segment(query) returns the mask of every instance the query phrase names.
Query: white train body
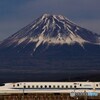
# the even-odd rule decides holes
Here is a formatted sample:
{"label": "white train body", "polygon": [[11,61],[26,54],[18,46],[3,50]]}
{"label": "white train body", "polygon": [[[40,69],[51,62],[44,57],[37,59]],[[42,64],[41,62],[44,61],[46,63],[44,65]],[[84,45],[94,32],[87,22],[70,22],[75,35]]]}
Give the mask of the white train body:
{"label": "white train body", "polygon": [[0,86],[0,94],[15,93],[66,93],[77,92],[75,93],[80,92],[95,92],[100,93],[100,82],[18,82],[16,83],[6,83],[2,86]]}

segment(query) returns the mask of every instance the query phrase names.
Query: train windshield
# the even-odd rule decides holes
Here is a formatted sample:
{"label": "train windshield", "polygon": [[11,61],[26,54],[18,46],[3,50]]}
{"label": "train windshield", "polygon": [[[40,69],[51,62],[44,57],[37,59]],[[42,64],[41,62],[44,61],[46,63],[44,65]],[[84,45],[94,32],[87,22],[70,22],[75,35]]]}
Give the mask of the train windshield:
{"label": "train windshield", "polygon": [[4,86],[5,84],[4,83],[0,83],[0,86]]}

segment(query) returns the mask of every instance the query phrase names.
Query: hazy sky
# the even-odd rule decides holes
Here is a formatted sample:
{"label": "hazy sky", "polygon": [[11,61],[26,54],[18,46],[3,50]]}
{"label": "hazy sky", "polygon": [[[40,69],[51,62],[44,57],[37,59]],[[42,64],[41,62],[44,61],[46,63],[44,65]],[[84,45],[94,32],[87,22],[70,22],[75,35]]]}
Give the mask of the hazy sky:
{"label": "hazy sky", "polygon": [[34,20],[38,17],[45,13],[56,14],[64,15],[65,16],[77,24],[83,27],[91,30],[95,32],[100,34],[100,0],[0,0],[0,40],[2,40],[6,38],[14,33]]}

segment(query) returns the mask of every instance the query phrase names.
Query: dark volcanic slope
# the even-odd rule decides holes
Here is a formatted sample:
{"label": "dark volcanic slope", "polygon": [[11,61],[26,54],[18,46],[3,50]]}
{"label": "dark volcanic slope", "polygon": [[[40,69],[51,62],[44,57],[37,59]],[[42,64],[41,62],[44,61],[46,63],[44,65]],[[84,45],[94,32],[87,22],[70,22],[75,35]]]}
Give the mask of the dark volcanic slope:
{"label": "dark volcanic slope", "polygon": [[[66,18],[60,15],[54,15],[44,14],[44,15],[37,19],[33,22],[19,31],[3,41],[0,45],[0,80],[5,81],[55,81],[76,80],[89,80],[87,79],[99,80],[100,78],[95,76],[100,73],[100,35],[98,35],[86,29],[80,27],[70,21]],[[90,78],[90,75],[92,75],[92,78]]]}

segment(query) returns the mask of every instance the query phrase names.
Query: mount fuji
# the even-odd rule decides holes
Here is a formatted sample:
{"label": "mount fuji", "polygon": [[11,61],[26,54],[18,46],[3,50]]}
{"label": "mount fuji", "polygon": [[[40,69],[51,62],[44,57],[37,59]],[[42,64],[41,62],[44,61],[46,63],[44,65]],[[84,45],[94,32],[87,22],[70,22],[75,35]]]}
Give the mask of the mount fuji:
{"label": "mount fuji", "polygon": [[[10,81],[17,81],[15,80],[22,81],[31,81],[29,80],[38,81],[58,81],[72,79],[72,80],[76,79],[80,79],[82,78],[84,80],[89,78],[91,77],[86,77],[91,75],[94,76],[100,72],[100,35],[81,27],[72,22],[68,19],[65,17],[61,15],[56,15],[44,14],[28,25],[17,32],[0,43],[0,73],[1,71],[0,79]],[[93,79],[97,79],[99,78],[95,78]]]}

